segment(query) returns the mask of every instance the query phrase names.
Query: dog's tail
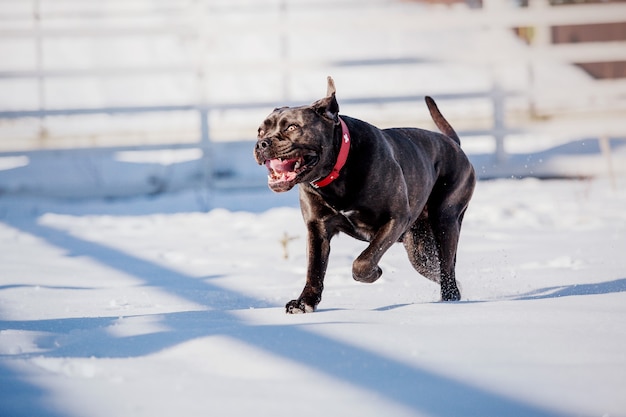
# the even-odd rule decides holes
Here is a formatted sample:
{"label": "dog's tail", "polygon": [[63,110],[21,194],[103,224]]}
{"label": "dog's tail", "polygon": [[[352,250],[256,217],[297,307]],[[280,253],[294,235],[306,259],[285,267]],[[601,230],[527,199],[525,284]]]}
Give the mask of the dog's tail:
{"label": "dog's tail", "polygon": [[426,95],[425,100],[428,108],[430,112],[432,118],[436,125],[442,133],[454,140],[458,144],[460,145],[460,140],[457,134],[450,124],[446,120],[439,110],[434,100],[430,97]]}

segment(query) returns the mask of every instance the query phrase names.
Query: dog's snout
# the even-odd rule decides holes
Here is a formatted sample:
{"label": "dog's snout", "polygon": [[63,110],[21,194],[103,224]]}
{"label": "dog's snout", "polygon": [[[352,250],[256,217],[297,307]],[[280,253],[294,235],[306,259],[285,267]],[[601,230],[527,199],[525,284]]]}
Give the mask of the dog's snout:
{"label": "dog's snout", "polygon": [[257,143],[257,149],[261,150],[264,149],[265,149],[271,146],[271,139],[267,138],[266,139],[260,140]]}

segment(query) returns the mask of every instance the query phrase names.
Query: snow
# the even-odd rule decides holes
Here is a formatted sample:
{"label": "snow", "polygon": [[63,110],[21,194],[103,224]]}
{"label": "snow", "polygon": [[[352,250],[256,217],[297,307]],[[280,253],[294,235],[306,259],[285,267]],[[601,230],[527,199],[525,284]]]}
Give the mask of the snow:
{"label": "snow", "polygon": [[[207,192],[199,189],[146,198],[107,200],[61,200],[11,196],[0,198],[0,241],[2,269],[0,286],[0,416],[244,416],[248,415],[473,416],[626,416],[626,334],[625,183],[621,176],[614,187],[608,179],[579,181],[499,180],[479,183],[463,227],[457,271],[464,299],[457,303],[439,303],[437,286],[414,273],[400,244],[393,247],[382,259],[383,277],[374,284],[360,284],[351,279],[351,263],[365,245],[343,235],[334,239],[324,296],[317,313],[293,316],[284,314],[284,303],[300,294],[305,275],[305,230],[297,205],[297,193],[273,194],[266,190]],[[288,237],[286,260],[280,241]]]}
{"label": "snow", "polygon": [[[266,171],[252,162],[250,138],[269,109],[214,111],[209,115],[214,189],[201,188],[207,168],[197,141],[198,115],[192,112],[67,116],[13,121],[0,126],[4,150],[0,161],[0,417],[213,416],[482,416],[626,416],[626,239],[626,184],[622,106],[614,114],[582,113],[532,127],[505,141],[510,157],[504,167],[493,166],[494,140],[490,137],[462,140],[480,175],[486,178],[528,175],[598,177],[583,181],[496,180],[479,183],[462,231],[457,270],[463,297],[458,303],[439,303],[439,287],[416,274],[399,244],[382,257],[383,278],[371,285],[352,281],[350,266],[365,244],[340,235],[333,242],[324,295],[317,313],[293,316],[284,314],[284,304],[301,293],[306,269],[305,228],[299,212],[296,191],[276,195],[258,186]],[[222,14],[210,14],[196,5],[164,19],[173,24],[197,18],[201,36],[63,37],[45,40],[44,71],[96,71],[95,76],[54,78],[46,82],[46,104],[51,108],[277,101],[309,103],[324,93],[326,75],[333,74],[341,100],[366,97],[488,91],[497,80],[505,90],[529,91],[526,66],[482,63],[483,51],[518,51],[521,46],[510,31],[502,33],[431,28],[421,32],[352,30],[353,9],[338,6],[331,17],[323,7],[316,11],[322,20],[348,22],[349,32],[292,30],[284,57],[277,30],[257,30],[259,9],[240,15],[228,1]],[[590,83],[580,70],[545,62],[535,78],[539,110],[587,106],[585,95],[552,97],[557,90],[576,91]],[[383,127],[407,124],[430,128],[423,102],[367,106],[345,103],[341,111]],[[44,20],[59,27],[68,23],[62,12],[106,19],[93,27],[106,29],[108,16],[99,9],[136,8],[139,27],[154,17],[148,3],[71,3],[52,6]],[[460,132],[491,125],[491,102],[485,100],[442,101],[443,112]],[[5,79],[0,101],[4,110],[39,109],[37,79]],[[32,45],[20,39],[2,43],[4,72],[36,68]],[[424,16],[424,10],[402,2],[407,18]],[[296,23],[313,11],[288,7]],[[14,2],[7,7],[30,17],[31,8]],[[168,69],[151,75],[125,69],[154,67]],[[597,136],[604,134],[613,152],[603,153]],[[174,141],[189,148],[158,150],[158,146]],[[45,129],[47,150],[23,151],[41,146],[41,128]],[[357,2],[370,19],[379,9]],[[117,68],[121,72],[103,80],[96,74]],[[31,20],[4,21],[15,29]],[[199,77],[196,67],[205,68],[211,77]],[[267,12],[276,18],[277,2]],[[592,107],[607,108],[604,98]],[[267,66],[279,58],[285,65]]]}

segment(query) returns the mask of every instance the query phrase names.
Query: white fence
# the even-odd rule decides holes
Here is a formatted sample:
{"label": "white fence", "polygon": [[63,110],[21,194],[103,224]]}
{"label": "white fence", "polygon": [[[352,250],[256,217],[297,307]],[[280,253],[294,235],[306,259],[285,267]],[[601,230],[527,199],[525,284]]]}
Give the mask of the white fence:
{"label": "white fence", "polygon": [[[325,92],[325,75],[334,75],[343,111],[380,125],[431,125],[421,98],[425,93],[444,101],[444,113],[465,136],[478,135],[496,138],[490,148],[498,162],[504,162],[513,132],[540,132],[540,136],[610,137],[626,134],[626,80],[594,80],[569,64],[626,59],[626,42],[551,45],[547,40],[549,25],[624,22],[626,3],[550,7],[544,0],[532,0],[530,8],[514,8],[511,1],[485,0],[483,9],[422,5],[410,2],[337,0],[197,0],[111,0],[104,2],[69,0],[4,0],[0,2],[0,52],[7,58],[0,63],[0,151],[19,153],[24,150],[80,147],[161,146],[202,146],[206,151],[211,141],[253,139],[257,124],[276,105],[308,103]],[[512,34],[512,27],[534,27],[533,44],[527,46]]]}

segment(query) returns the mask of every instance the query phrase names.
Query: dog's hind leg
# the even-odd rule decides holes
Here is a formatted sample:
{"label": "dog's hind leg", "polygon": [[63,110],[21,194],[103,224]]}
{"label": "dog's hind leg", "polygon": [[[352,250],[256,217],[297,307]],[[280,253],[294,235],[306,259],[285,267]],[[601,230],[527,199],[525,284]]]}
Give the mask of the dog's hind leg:
{"label": "dog's hind leg", "polygon": [[457,248],[461,225],[462,218],[462,214],[458,217],[449,216],[445,213],[440,213],[433,221],[432,224],[434,235],[438,242],[437,246],[439,250],[440,266],[440,280],[442,301],[456,301],[460,300],[461,296],[456,280],[455,272]]}
{"label": "dog's hind leg", "polygon": [[418,273],[431,280],[438,283],[440,282],[440,268],[439,251],[432,228],[429,222],[425,211],[412,226],[410,230],[403,236],[403,243],[408,255],[409,260]]}
{"label": "dog's hind leg", "polygon": [[[473,183],[471,186],[458,188],[459,194],[463,194],[461,199],[457,193],[452,193],[437,204],[436,199],[429,201],[430,214],[430,222],[439,252],[441,275],[440,273],[441,295],[443,301],[456,301],[460,300],[461,296],[455,277],[456,256],[462,221],[470,198],[473,190]],[[452,198],[455,194],[457,198]]]}

